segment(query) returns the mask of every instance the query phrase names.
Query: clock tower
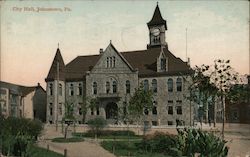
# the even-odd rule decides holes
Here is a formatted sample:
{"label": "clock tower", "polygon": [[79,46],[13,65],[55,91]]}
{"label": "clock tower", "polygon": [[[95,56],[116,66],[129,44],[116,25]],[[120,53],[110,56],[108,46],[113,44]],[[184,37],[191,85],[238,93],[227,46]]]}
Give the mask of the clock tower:
{"label": "clock tower", "polygon": [[166,47],[167,49],[167,44],[165,40],[165,32],[167,29],[167,27],[166,20],[163,19],[160,12],[158,4],[158,2],[156,7],[152,18],[147,24],[149,31],[149,39],[150,43],[147,46],[147,48],[158,47]]}

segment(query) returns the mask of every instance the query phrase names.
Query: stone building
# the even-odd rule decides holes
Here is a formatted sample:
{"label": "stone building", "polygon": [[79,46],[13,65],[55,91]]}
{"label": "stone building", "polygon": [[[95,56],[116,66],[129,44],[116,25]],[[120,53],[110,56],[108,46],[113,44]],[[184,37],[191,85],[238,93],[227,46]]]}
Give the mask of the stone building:
{"label": "stone building", "polygon": [[39,84],[36,86],[28,87],[0,81],[0,112],[3,116],[7,117],[11,116],[16,117],[23,117],[33,119],[38,119],[42,121],[43,122],[45,122],[46,116],[46,92]]}
{"label": "stone building", "polygon": [[84,98],[96,98],[98,104],[96,108],[89,108],[85,118],[87,120],[97,116],[101,116],[107,119],[111,123],[116,123],[118,115],[118,109],[126,110],[126,106],[137,88],[142,84],[145,90],[151,89],[154,93],[154,108],[150,113],[146,110],[141,114],[145,114],[144,123],[151,125],[175,125],[177,121],[182,121],[188,126],[193,119],[193,111],[189,101],[185,98],[188,94],[188,85],[189,75],[191,71],[188,63],[183,61],[175,56],[171,53],[165,40],[166,36],[167,26],[166,20],[162,18],[158,5],[157,4],[152,18],[147,24],[149,32],[144,32],[149,34],[149,43],[146,50],[142,50],[125,52],[119,52],[111,42],[105,50],[100,49],[99,54],[86,56],[78,56],[69,63],[65,65],[59,48],[57,49],[56,54],[46,79],[47,87],[47,123],[55,123],[61,121],[65,110],[63,104],[69,103],[74,105],[74,112],[78,122],[82,123],[82,106]]}

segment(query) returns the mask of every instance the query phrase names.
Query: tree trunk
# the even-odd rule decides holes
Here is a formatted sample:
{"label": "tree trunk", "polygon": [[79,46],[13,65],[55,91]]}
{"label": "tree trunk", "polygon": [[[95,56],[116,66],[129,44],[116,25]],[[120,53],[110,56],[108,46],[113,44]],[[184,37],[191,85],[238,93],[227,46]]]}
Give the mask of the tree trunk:
{"label": "tree trunk", "polygon": [[223,96],[225,95],[221,96],[222,106],[223,107],[222,110],[222,139],[224,139],[224,135],[225,125],[226,116],[225,118],[225,96]]}
{"label": "tree trunk", "polygon": [[68,125],[66,125],[64,135],[65,140],[67,137]]}

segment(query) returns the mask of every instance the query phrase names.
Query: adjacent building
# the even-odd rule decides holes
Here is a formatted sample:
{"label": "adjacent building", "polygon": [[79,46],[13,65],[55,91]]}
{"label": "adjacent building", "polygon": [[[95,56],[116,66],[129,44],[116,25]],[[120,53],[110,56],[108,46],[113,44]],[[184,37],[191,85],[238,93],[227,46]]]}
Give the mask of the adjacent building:
{"label": "adjacent building", "polygon": [[3,116],[7,117],[11,116],[16,117],[23,117],[33,119],[38,119],[44,122],[45,122],[46,116],[46,92],[39,84],[36,86],[28,87],[14,84],[0,81],[0,111]]}
{"label": "adjacent building", "polygon": [[[119,52],[111,42],[105,50],[100,49],[99,54],[94,55],[80,56],[77,57],[65,65],[60,49],[58,48],[50,69],[48,74],[45,80],[47,84],[46,90],[47,92],[47,122],[52,124],[60,122],[64,116],[65,108],[65,104],[72,104],[74,107],[74,112],[78,122],[83,123],[83,119],[87,120],[99,116],[104,117],[110,124],[123,123],[119,118],[119,114],[124,114],[119,110],[124,110],[125,114],[127,105],[136,88],[142,85],[145,90],[152,90],[154,94],[154,106],[152,112],[145,109],[142,113],[144,116],[144,123],[155,126],[160,125],[176,125],[176,122],[181,121],[188,126],[193,120],[193,104],[186,99],[189,93],[188,88],[190,81],[189,76],[191,72],[189,64],[177,57],[168,49],[168,45],[166,41],[167,22],[163,18],[160,12],[159,6],[157,4],[152,19],[147,23],[148,29],[149,39],[149,44],[144,43],[147,49],[124,52]],[[98,106],[94,108],[89,108],[84,119],[82,113],[82,107],[86,98],[96,98]]]}

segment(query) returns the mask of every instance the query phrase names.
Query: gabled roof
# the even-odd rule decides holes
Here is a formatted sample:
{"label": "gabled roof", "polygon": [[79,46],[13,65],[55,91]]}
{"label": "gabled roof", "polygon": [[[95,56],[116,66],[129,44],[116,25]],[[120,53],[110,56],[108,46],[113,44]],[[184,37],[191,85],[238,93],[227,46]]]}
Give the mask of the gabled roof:
{"label": "gabled roof", "polygon": [[165,20],[162,18],[160,10],[158,4],[157,5],[154,12],[152,19],[147,23],[148,27],[153,26],[159,25],[162,24],[164,25],[166,30],[167,30],[167,27],[166,20]]}
{"label": "gabled roof", "polygon": [[53,80],[57,79],[58,76],[57,75],[58,71],[57,73],[57,67],[59,64],[59,80],[64,80],[65,78],[65,66],[61,53],[59,47],[56,52],[56,54],[53,61],[50,69],[46,79],[45,79],[46,81]]}
{"label": "gabled roof", "polygon": [[[182,61],[180,58],[176,58],[169,50],[165,48],[163,49],[164,53],[164,54],[168,59],[168,71],[166,72],[157,72],[157,58],[160,54],[161,50],[161,48],[152,48],[144,50],[136,51],[123,52],[119,53],[124,59],[133,69],[137,69],[139,73],[139,77],[155,76],[166,75],[170,75],[183,74],[189,72],[190,72],[190,68],[187,64],[187,63]],[[79,56],[66,65],[66,72],[65,79],[68,80],[83,80],[85,77],[87,71],[91,71],[92,69],[96,64],[100,58],[101,55],[92,55],[88,56]]]}

